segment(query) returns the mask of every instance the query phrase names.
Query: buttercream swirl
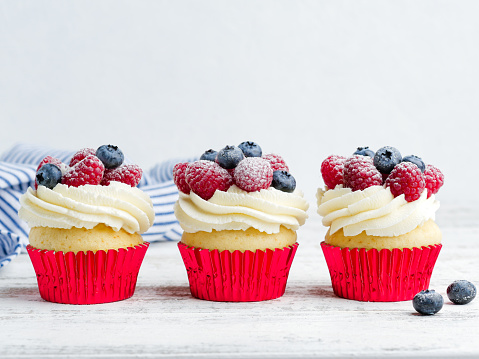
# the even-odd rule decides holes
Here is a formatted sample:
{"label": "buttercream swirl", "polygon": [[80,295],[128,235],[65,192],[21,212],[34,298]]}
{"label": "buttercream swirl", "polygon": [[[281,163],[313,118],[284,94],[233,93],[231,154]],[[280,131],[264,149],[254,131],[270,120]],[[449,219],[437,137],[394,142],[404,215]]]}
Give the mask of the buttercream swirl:
{"label": "buttercream swirl", "polygon": [[206,201],[192,192],[188,195],[180,192],[179,200],[175,204],[175,214],[183,230],[190,233],[201,231],[211,232],[213,230],[245,230],[251,227],[269,234],[279,232],[281,225],[292,230],[296,230],[305,223],[307,216],[306,212],[309,206],[301,191],[297,190],[292,193],[282,192],[272,187],[255,192],[245,192],[233,184],[227,192],[216,191],[212,198]]}
{"label": "buttercream swirl", "polygon": [[32,227],[48,227],[69,229],[73,227],[91,229],[102,222],[116,231],[122,228],[129,233],[145,233],[153,223],[155,216],[151,199],[148,195],[139,189],[119,182],[111,182],[109,186],[91,185],[86,185],[78,187],[70,187],[59,183],[52,189],[40,185],[37,190],[30,188],[20,199],[21,207],[19,211],[20,218],[24,220]]}
{"label": "buttercream swirl", "polygon": [[323,217],[322,224],[330,227],[330,235],[342,228],[345,236],[355,236],[365,231],[367,235],[388,237],[401,235],[409,232],[430,219],[435,219],[435,213],[439,207],[439,203],[433,194],[427,199],[427,190],[424,190],[419,199],[411,202],[406,201],[403,194],[397,197],[393,196],[389,188],[381,186],[372,186],[361,191],[353,191],[349,188],[343,188],[340,184],[334,189],[325,191],[319,188],[317,193],[318,213]]}

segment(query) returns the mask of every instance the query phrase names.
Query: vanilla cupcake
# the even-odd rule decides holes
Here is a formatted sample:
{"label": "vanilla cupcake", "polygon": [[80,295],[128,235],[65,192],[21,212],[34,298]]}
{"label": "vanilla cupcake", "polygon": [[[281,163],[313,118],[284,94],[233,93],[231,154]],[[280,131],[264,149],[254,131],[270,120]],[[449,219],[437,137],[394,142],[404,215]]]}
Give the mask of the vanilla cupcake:
{"label": "vanilla cupcake", "polygon": [[257,301],[277,298],[284,294],[288,274],[298,244],[296,230],[305,222],[308,205],[300,191],[296,189],[296,183],[283,159],[277,155],[262,156],[260,147],[253,142],[245,142],[237,146],[228,146],[218,152],[211,150],[205,152],[197,162],[176,164],[174,171],[174,179],[180,191],[179,199],[175,205],[175,214],[184,232],[179,246],[187,271],[192,295],[202,299],[221,301]]}
{"label": "vanilla cupcake", "polygon": [[59,303],[78,304],[91,304],[115,301],[128,298],[133,295],[139,270],[148,246],[141,236],[153,224],[154,214],[152,202],[149,196],[136,187],[141,178],[142,171],[137,165],[123,165],[123,155],[117,147],[109,145],[97,149],[83,149],[74,155],[68,166],[53,158],[48,156],[38,166],[36,178],[36,189],[31,188],[21,197],[19,215],[30,227],[28,251],[36,273],[40,294],[46,300]]}
{"label": "vanilla cupcake", "polygon": [[322,247],[330,273],[334,291],[337,295],[345,298],[366,301],[395,301],[412,299],[416,293],[428,287],[433,268],[441,247],[442,234],[435,221],[435,213],[439,207],[439,203],[434,196],[443,184],[444,178],[441,172],[433,166],[426,166],[422,160],[415,156],[402,157],[398,150],[392,147],[383,147],[375,153],[367,148],[359,148],[352,157],[330,156],[322,163],[321,171],[326,187],[317,190],[318,212],[323,218],[323,225],[329,227]]}

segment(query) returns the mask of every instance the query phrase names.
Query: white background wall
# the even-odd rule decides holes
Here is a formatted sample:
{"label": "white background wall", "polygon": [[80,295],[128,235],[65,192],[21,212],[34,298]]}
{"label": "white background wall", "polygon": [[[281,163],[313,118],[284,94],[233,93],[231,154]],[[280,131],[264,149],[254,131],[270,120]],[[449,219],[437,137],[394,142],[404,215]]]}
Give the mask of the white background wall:
{"label": "white background wall", "polygon": [[19,141],[72,149],[111,143],[116,144],[145,168],[166,158],[199,155],[206,149],[253,140],[261,144],[265,152],[277,152],[283,155],[308,198],[313,198],[317,186],[322,184],[319,173],[320,162],[331,153],[349,155],[358,146],[368,145],[375,149],[384,145],[392,145],[400,149],[403,155],[415,154],[441,168],[446,176],[446,184],[437,197],[444,203],[476,205],[479,199],[479,179],[477,142],[479,106],[479,1],[223,1],[12,1],[0,0],[0,153]]}

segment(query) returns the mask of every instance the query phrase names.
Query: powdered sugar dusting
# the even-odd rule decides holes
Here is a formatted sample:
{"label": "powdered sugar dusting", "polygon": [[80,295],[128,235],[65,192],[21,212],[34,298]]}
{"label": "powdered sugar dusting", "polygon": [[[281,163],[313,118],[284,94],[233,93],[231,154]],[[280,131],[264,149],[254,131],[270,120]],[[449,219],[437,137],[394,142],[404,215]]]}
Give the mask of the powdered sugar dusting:
{"label": "powdered sugar dusting", "polygon": [[89,156],[95,156],[96,154],[96,150],[92,148],[83,148],[75,153],[71,159],[70,162],[70,167],[72,167],[84,159]]}
{"label": "powdered sugar dusting", "polygon": [[141,179],[142,175],[142,169],[137,165],[131,164],[123,165],[114,169],[106,169],[101,181],[101,185],[107,186],[113,181],[124,183],[129,185],[132,187],[136,187],[139,183]]}
{"label": "powdered sugar dusting", "polygon": [[273,177],[273,171],[272,167],[268,161],[262,158],[256,157],[248,157],[241,161],[236,168],[234,176],[235,182],[238,187],[246,191],[251,192],[258,191],[262,189],[266,189],[270,187]]}
{"label": "powdered sugar dusting", "polygon": [[207,200],[212,197],[216,190],[227,191],[233,183],[233,180],[228,171],[216,163],[208,160],[200,160],[189,164],[186,170],[185,178],[187,183],[192,191],[203,199]]}
{"label": "powdered sugar dusting", "polygon": [[362,190],[375,185],[382,185],[383,180],[381,174],[374,165],[371,157],[359,155],[354,155],[346,160],[344,164],[343,177],[345,187],[351,188],[353,191]]}
{"label": "powdered sugar dusting", "polygon": [[269,162],[273,171],[282,170],[289,172],[289,168],[284,160],[280,155],[276,154],[268,154],[261,157],[265,160]]}

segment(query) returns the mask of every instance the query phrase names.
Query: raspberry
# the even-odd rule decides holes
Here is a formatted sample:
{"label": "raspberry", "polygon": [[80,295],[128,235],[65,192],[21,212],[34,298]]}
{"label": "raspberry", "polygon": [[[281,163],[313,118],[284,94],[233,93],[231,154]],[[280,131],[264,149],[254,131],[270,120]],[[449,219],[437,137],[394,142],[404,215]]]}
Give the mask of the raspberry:
{"label": "raspberry", "polygon": [[107,186],[113,181],[124,183],[132,187],[136,187],[139,183],[142,177],[142,170],[139,166],[132,164],[123,165],[114,169],[106,169],[102,180],[100,185]]}
{"label": "raspberry", "polygon": [[74,166],[70,168],[68,172],[64,174],[62,180],[62,184],[70,186],[77,187],[88,184],[93,185],[98,185],[102,180],[103,175],[105,170],[104,166],[100,159],[95,156],[90,155],[85,158]]}
{"label": "raspberry", "polygon": [[210,199],[214,194],[216,190],[227,191],[233,183],[233,180],[228,171],[216,163],[208,160],[200,160],[189,164],[186,169],[186,181],[192,191],[205,200]]}
{"label": "raspberry", "polygon": [[401,162],[395,166],[389,175],[385,183],[386,187],[390,187],[391,193],[396,197],[404,193],[407,202],[411,202],[416,200],[419,198],[425,187],[425,179],[418,166],[410,162]]}
{"label": "raspberry", "polygon": [[240,188],[248,192],[253,192],[269,188],[273,179],[273,171],[272,167],[268,161],[262,158],[256,157],[247,157],[238,164],[235,170],[234,176],[235,184]]}
{"label": "raspberry", "polygon": [[71,159],[70,162],[69,166],[72,167],[85,158],[89,156],[96,156],[96,150],[91,148],[83,148],[75,153]]}
{"label": "raspberry", "polygon": [[174,182],[178,189],[182,192],[186,194],[190,194],[190,188],[188,184],[187,185],[185,176],[186,172],[186,169],[189,164],[190,163],[187,162],[183,163],[176,163],[173,169],[173,176]]}
{"label": "raspberry", "polygon": [[56,158],[50,156],[46,156],[40,163],[38,166],[36,171],[38,171],[44,164],[51,163],[58,166],[60,169],[62,165],[62,161]]}
{"label": "raspberry", "polygon": [[424,170],[425,185],[426,189],[427,187],[428,195],[428,199],[432,194],[436,194],[440,188],[444,183],[444,176],[440,170],[434,166],[430,165],[427,165],[425,171]]}
{"label": "raspberry", "polygon": [[261,157],[263,158],[263,159],[269,162],[273,171],[282,170],[289,172],[289,169],[284,160],[280,155],[274,154],[268,154]]}
{"label": "raspberry", "polygon": [[326,185],[329,189],[333,189],[339,184],[343,184],[343,174],[344,164],[346,157],[335,155],[331,155],[324,160],[321,165],[321,173],[324,181]]}
{"label": "raspberry", "polygon": [[352,189],[353,191],[362,190],[375,185],[382,185],[382,175],[376,168],[373,163],[373,159],[367,156],[355,155],[345,160],[343,174],[344,182],[344,186]]}

